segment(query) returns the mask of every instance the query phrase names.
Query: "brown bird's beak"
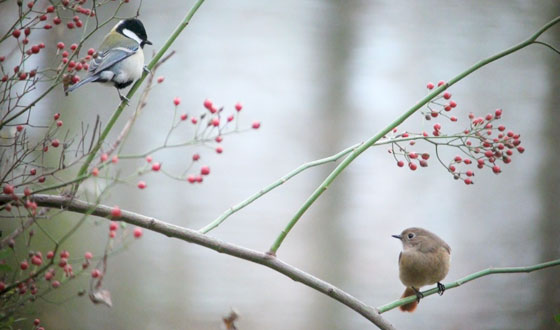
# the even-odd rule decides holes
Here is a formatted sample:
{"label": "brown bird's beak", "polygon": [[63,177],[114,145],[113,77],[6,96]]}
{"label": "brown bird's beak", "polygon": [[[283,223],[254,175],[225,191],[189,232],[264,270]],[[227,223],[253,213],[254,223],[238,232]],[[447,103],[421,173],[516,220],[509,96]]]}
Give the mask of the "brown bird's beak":
{"label": "brown bird's beak", "polygon": [[402,236],[400,235],[393,235],[391,236],[397,239],[402,240]]}

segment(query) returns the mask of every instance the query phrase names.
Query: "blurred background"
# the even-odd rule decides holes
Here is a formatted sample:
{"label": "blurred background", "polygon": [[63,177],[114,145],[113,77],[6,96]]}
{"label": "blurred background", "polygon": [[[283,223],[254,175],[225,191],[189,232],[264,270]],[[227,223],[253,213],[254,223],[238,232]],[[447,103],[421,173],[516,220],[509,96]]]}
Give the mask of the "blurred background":
{"label": "blurred background", "polygon": [[[152,92],[145,111],[133,129],[124,153],[138,153],[161,145],[173,118],[173,97],[183,99],[178,111],[194,114],[203,113],[202,101],[208,97],[231,113],[237,100],[244,104],[239,123],[248,128],[254,119],[263,122],[259,130],[224,138],[222,155],[210,149],[165,150],[152,156],[171,172],[181,172],[195,151],[201,153],[203,163],[211,167],[211,173],[199,186],[175,181],[155,172],[143,177],[149,188],[139,191],[133,182],[115,188],[103,202],[193,229],[199,229],[229,208],[303,163],[328,156],[375,134],[426,94],[425,83],[452,78],[476,62],[524,40],[560,12],[559,1],[467,1],[206,1],[172,48],[177,52],[158,72],[166,81]],[[386,146],[371,148],[354,161],[302,218],[279,250],[279,258],[343,289],[371,306],[379,306],[399,298],[404,289],[398,278],[397,258],[402,245],[390,236],[414,225],[434,231],[452,246],[452,263],[447,282],[489,267],[532,265],[560,256],[559,186],[560,56],[537,44],[481,69],[451,88],[459,125],[439,120],[451,133],[466,125],[469,111],[481,116],[503,107],[503,125],[521,134],[526,153],[516,154],[500,175],[479,170],[471,187],[455,180],[432,158],[429,167],[414,171],[397,167]],[[341,304],[267,268],[145,230],[143,238],[110,260],[104,285],[113,295],[113,308],[93,304],[86,298],[73,298],[77,290],[89,286],[86,278],[27,308],[51,329],[222,329],[222,319],[233,307],[240,315],[238,329],[355,329],[374,328],[364,318]],[[489,276],[422,301],[414,314],[392,310],[383,315],[399,329],[553,329],[553,315],[560,313],[560,268],[535,273]],[[309,195],[335,166],[331,164],[308,170],[229,218],[212,236],[264,252]],[[79,128],[81,122],[93,123],[97,114],[105,123],[119,102],[115,90],[92,84],[65,97],[60,89],[34,111],[34,118],[47,120],[60,111],[67,127]],[[146,47],[147,57],[162,45],[194,1],[143,1],[141,16],[154,47]],[[107,235],[106,222],[92,219],[65,245],[76,257],[85,250],[101,255]],[[399,129],[419,132],[434,125],[416,113]],[[48,34],[47,45],[71,41],[78,36],[62,28],[60,35]],[[542,39],[560,46],[560,26],[543,34]],[[120,173],[132,173],[143,161],[119,162]],[[122,17],[134,15],[139,1],[131,1],[122,13]],[[70,226],[78,217],[69,215],[50,226]],[[87,47],[96,47],[109,26],[91,39]],[[134,109],[131,105],[118,122],[121,127]],[[418,144],[414,150],[434,153],[428,145]],[[110,15],[112,7],[98,15]]]}

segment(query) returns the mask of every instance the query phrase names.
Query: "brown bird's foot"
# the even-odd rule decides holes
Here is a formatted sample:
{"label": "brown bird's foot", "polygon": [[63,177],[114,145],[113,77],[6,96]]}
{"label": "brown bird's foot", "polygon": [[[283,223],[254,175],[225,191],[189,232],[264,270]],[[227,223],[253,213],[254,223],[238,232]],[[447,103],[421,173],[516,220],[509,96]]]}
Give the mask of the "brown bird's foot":
{"label": "brown bird's foot", "polygon": [[424,298],[424,296],[422,292],[421,292],[417,289],[413,287],[411,288],[413,289],[415,293],[417,298],[417,301],[419,304],[420,300],[420,299]]}
{"label": "brown bird's foot", "polygon": [[443,295],[443,294],[446,289],[445,285],[441,284],[443,283],[437,282],[438,293],[440,296]]}

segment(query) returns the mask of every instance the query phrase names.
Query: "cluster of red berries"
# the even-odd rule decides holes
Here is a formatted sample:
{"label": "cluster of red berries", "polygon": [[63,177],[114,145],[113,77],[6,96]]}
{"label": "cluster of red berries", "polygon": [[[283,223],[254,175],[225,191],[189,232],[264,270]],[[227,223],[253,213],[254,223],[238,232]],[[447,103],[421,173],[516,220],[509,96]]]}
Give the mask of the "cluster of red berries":
{"label": "cluster of red berries", "polygon": [[[24,173],[21,173],[18,177],[21,181],[17,183],[13,182],[7,182],[3,184],[2,189],[3,194],[11,196],[12,201],[3,205],[3,209],[9,212],[12,212],[12,207],[24,206],[32,215],[36,214],[38,207],[37,203],[33,201],[33,191],[31,188],[32,185],[45,183],[46,179],[45,175],[41,175],[37,176],[38,170],[32,167],[33,168],[26,168]],[[63,126],[63,121],[59,118],[61,117],[60,113],[56,113],[53,117],[53,121],[50,127],[55,127],[55,130],[49,129],[49,134],[46,135],[40,150],[44,153],[48,152],[49,148],[49,145],[55,148],[60,147],[60,141],[53,136],[57,133],[57,129]],[[25,129],[24,125],[16,125],[16,139]],[[16,189],[21,187],[23,187],[23,198],[20,198],[16,193]]]}
{"label": "cluster of red berries", "polygon": [[[412,133],[406,132],[395,135],[393,145],[389,152],[393,154],[397,161],[397,167],[404,167],[406,162],[409,168],[414,171],[419,167],[427,167],[430,154],[410,151],[401,146],[401,142],[407,141],[411,146],[415,145],[415,141],[423,139],[428,140],[438,147],[445,146],[458,148],[463,154],[455,156],[450,162],[444,162],[436,152],[437,157],[440,162],[456,180],[461,179],[467,185],[473,184],[474,168],[480,169],[489,168],[496,174],[500,174],[502,170],[498,163],[510,164],[515,150],[522,154],[525,149],[521,145],[520,135],[512,131],[507,131],[504,125],[495,126],[495,121],[501,119],[503,113],[503,109],[497,109],[494,113],[490,113],[483,117],[476,117],[471,112],[468,116],[469,120],[469,127],[460,133],[448,135],[442,134],[442,126],[439,122],[433,125],[433,130],[431,135],[426,132],[418,133]],[[432,101],[428,107],[428,111],[425,115],[427,119],[435,118],[442,114],[454,122],[458,121],[456,117],[448,117],[445,113],[456,107],[457,103],[451,100],[451,93],[445,92],[442,96]],[[450,100],[445,104],[438,103],[437,99]],[[434,84],[428,83],[428,89],[434,88]],[[402,155],[404,159],[397,159],[397,155]],[[438,87],[445,83],[439,82]],[[393,133],[398,132],[394,128]],[[439,106],[438,110],[435,106]]]}

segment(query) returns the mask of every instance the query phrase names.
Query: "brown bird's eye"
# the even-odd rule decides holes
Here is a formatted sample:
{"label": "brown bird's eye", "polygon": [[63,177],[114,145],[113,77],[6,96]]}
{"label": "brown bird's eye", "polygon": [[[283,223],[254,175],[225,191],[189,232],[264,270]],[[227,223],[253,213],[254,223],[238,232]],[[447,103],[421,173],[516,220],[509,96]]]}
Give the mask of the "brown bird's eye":
{"label": "brown bird's eye", "polygon": [[408,236],[409,239],[415,238],[413,237],[415,236],[414,233],[409,233]]}

